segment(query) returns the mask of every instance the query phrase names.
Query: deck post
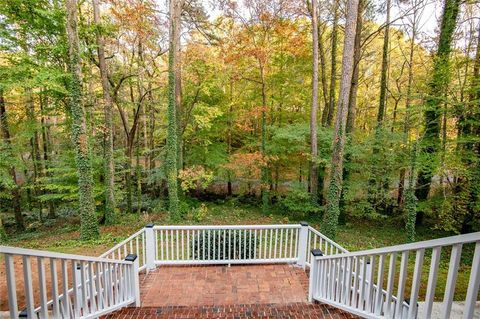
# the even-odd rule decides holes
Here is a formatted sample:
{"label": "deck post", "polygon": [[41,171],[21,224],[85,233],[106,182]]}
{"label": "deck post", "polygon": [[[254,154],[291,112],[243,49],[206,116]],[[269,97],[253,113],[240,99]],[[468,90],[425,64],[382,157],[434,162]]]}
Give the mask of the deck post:
{"label": "deck post", "polygon": [[297,254],[298,258],[297,265],[305,269],[307,257],[307,253],[308,246],[307,248],[308,240],[308,233],[309,231],[308,226],[309,226],[307,222],[300,222],[301,227],[299,231],[298,253]]}
{"label": "deck post", "polygon": [[125,261],[133,262],[130,268],[131,270],[131,278],[130,282],[133,286],[131,290],[133,296],[135,300],[135,307],[140,307],[141,303],[140,295],[139,274],[139,261],[136,254],[129,254],[125,257]]}
{"label": "deck post", "polygon": [[146,242],[146,249],[145,253],[146,257],[146,265],[147,271],[149,271],[155,269],[155,261],[156,249],[154,231],[153,226],[154,228],[154,224],[150,223],[145,226]]}
{"label": "deck post", "polygon": [[317,262],[315,257],[322,256],[324,255],[320,249],[312,249],[311,252],[310,270],[309,279],[309,287],[308,300],[309,302],[313,302],[313,298],[316,293],[316,289],[318,280],[318,262]]}

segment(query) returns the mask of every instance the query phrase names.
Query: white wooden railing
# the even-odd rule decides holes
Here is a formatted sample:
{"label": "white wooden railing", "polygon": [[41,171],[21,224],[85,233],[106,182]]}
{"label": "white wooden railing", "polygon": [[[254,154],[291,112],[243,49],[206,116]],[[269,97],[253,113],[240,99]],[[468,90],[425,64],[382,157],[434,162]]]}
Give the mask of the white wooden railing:
{"label": "white wooden railing", "polygon": [[[5,257],[7,286],[10,318],[16,319],[21,315],[30,318],[95,318],[131,304],[140,305],[138,272],[138,258],[134,255],[130,255],[124,260],[115,260],[103,258],[73,255],[3,246],[0,246],[0,251]],[[22,264],[23,278],[17,278],[15,268]],[[36,263],[37,270],[35,276],[32,270],[32,260]],[[24,305],[18,303],[19,292],[25,301]],[[23,279],[23,291],[17,283],[19,279]],[[35,300],[35,291],[39,292],[39,300]]]}
{"label": "white wooden railing", "polygon": [[102,258],[106,258],[119,260],[123,260],[127,255],[131,254],[135,254],[138,258],[139,263],[139,267],[138,271],[143,271],[146,267],[146,246],[145,229],[147,228],[143,228],[138,231],[129,237],[113,247],[98,257]]}
{"label": "white wooden railing", "polygon": [[332,253],[347,252],[343,248],[309,226],[305,223],[299,224],[277,225],[218,225],[196,226],[158,226],[148,225],[145,229],[146,269],[154,269],[157,265],[234,264],[277,263],[296,263],[302,266],[306,266],[310,257],[308,253],[310,247],[329,247]]}
{"label": "white wooden railing", "polygon": [[[320,250],[312,250],[311,268],[309,290],[309,299],[328,304],[365,318],[381,318],[410,319],[417,318],[417,302],[424,297],[419,295],[420,285],[426,285],[427,289],[424,300],[422,318],[431,318],[441,254],[449,254],[449,266],[442,306],[441,318],[450,318],[458,271],[464,245],[474,245],[474,254],[470,271],[468,289],[463,314],[463,319],[472,319],[475,305],[478,295],[480,283],[480,232],[403,245],[335,255],[324,256]],[[430,259],[428,277],[422,275],[424,263]],[[415,259],[409,266],[409,256],[415,255]],[[395,272],[399,261],[399,272]],[[413,273],[409,277],[408,272],[413,269]]]}

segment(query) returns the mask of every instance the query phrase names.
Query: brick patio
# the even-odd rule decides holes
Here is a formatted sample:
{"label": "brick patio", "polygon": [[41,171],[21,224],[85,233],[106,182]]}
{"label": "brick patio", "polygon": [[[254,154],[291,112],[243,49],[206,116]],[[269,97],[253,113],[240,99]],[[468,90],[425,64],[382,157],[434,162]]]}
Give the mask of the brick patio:
{"label": "brick patio", "polygon": [[283,303],[307,302],[308,278],[302,269],[289,265],[240,265],[230,266],[159,267],[141,279],[142,307],[187,306],[202,306],[217,305]]}
{"label": "brick patio", "polygon": [[303,269],[291,265],[281,264],[280,265],[210,266],[181,266],[173,267],[163,266],[141,277],[141,290],[142,308],[126,308],[105,317],[110,319],[117,318],[181,318],[185,319],[202,318],[311,318],[340,319],[353,317],[333,308],[323,305],[307,303],[308,278]]}

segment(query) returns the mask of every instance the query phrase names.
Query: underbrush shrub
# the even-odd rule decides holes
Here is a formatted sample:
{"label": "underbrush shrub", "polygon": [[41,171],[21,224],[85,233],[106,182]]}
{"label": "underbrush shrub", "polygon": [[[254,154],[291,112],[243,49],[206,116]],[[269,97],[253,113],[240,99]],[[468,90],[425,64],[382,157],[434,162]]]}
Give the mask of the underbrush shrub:
{"label": "underbrush shrub", "polygon": [[[250,231],[228,229],[226,230],[222,230],[198,231],[190,241],[190,258],[194,260],[221,260],[244,259],[253,258],[258,245]],[[223,248],[225,244],[225,249]]]}
{"label": "underbrush shrub", "polygon": [[293,189],[286,195],[278,198],[278,207],[288,214],[297,217],[308,217],[306,216],[317,214],[321,212],[320,206],[314,202],[310,194],[306,191],[299,189]]}

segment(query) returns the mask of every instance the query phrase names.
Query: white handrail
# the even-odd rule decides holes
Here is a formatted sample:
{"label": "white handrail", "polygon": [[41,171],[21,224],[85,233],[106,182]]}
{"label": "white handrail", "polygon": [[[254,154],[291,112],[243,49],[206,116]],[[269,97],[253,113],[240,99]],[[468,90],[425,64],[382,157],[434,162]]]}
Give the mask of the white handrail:
{"label": "white handrail", "polygon": [[[153,268],[157,265],[200,264],[244,264],[267,263],[295,263],[304,264],[307,246],[306,241],[308,230],[307,225],[293,224],[281,224],[277,225],[178,225],[155,226],[146,229],[147,245],[147,268]],[[155,254],[150,254],[152,249]]]}
{"label": "white handrail", "polygon": [[90,262],[101,262],[119,264],[130,264],[132,263],[121,260],[114,260],[105,258],[97,257],[93,257],[80,255],[59,253],[46,251],[27,249],[8,246],[0,246],[0,253],[26,256],[35,257],[51,258],[67,260],[72,260]]}
{"label": "white handrail", "polygon": [[118,249],[120,248],[127,243],[131,241],[145,232],[145,229],[143,228],[138,231],[113,247],[99,256],[100,257],[102,258],[114,252]]}
{"label": "white handrail", "polygon": [[[15,266],[14,260],[15,256],[22,258],[24,293],[26,304],[26,313],[29,318],[47,318],[51,316],[55,318],[95,318],[133,303],[139,305],[140,301],[138,275],[138,259],[133,256],[127,260],[118,260],[27,249],[4,246],[0,246],[0,253],[5,254],[5,259],[10,318],[17,319],[19,315]],[[34,271],[32,273],[32,259],[37,261],[37,270],[39,294],[39,301],[34,300],[36,296],[33,292]],[[46,273],[50,273],[50,278],[48,283]],[[51,295],[52,299],[47,301],[47,295]],[[48,270],[46,261],[50,264]]]}
{"label": "white handrail", "polygon": [[[313,251],[318,256],[312,256],[309,292],[309,299],[326,303],[365,318],[384,318],[407,319],[417,318],[417,303],[419,299],[420,286],[423,282],[428,287],[425,296],[425,304],[422,318],[430,318],[437,284],[437,278],[442,248],[449,247],[449,265],[442,310],[442,318],[449,318],[453,301],[463,245],[475,243],[475,249],[463,315],[463,319],[471,319],[472,317],[480,285],[480,232],[414,243],[361,251],[322,256],[319,252]],[[426,252],[431,250],[430,268],[427,279],[422,273]],[[409,257],[415,254],[415,263],[409,266]],[[413,267],[413,277],[407,276],[408,271]],[[407,286],[411,288],[407,297]]]}
{"label": "white handrail", "polygon": [[301,224],[278,224],[274,225],[155,225],[153,228],[157,230],[208,230],[208,229],[212,230],[235,229],[281,229],[279,228],[288,229],[297,229],[301,228]]}
{"label": "white handrail", "polygon": [[345,257],[349,257],[371,255],[376,255],[388,253],[397,252],[396,253],[405,251],[431,248],[448,246],[452,246],[458,244],[465,244],[480,241],[480,232],[476,232],[474,233],[454,236],[425,241],[393,246],[379,248],[360,251],[350,252],[340,255],[342,256],[334,255],[316,257],[316,259],[336,258]]}

